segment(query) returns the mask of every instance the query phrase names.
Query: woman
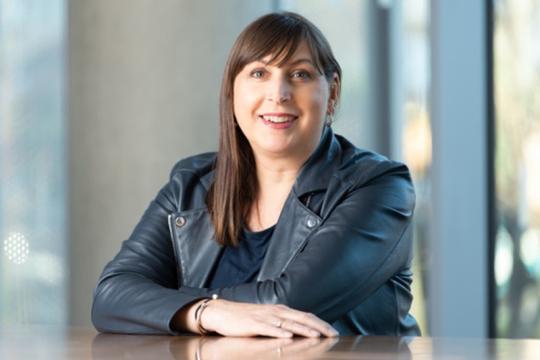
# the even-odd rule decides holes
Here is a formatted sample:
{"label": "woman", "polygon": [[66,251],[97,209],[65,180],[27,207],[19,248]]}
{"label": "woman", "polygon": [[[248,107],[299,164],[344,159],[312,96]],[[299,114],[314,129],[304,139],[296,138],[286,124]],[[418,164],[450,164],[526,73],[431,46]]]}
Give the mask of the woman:
{"label": "woman", "polygon": [[407,167],[373,153],[356,148],[344,138],[332,132],[331,123],[340,95],[341,70],[327,41],[317,28],[306,19],[294,13],[273,13],[257,19],[240,34],[230,53],[223,78],[220,103],[220,140],[218,153],[208,153],[181,160],[172,170],[169,183],[163,187],[115,258],[106,266],[95,291],[91,319],[99,331],[130,333],[215,333],[228,336],[256,336],[289,337],[296,335],[311,337],[358,334],[417,335],[419,330],[413,317],[408,314],[411,303],[411,221],[414,205],[414,193]]}

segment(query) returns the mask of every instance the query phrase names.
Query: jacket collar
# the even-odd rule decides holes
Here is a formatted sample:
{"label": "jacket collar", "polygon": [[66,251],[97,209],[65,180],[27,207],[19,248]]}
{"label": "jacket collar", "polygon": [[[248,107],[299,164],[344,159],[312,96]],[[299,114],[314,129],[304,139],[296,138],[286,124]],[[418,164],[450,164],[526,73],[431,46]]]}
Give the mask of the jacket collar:
{"label": "jacket collar", "polygon": [[[258,281],[277,277],[300,250],[307,238],[318,226],[322,219],[300,203],[298,197],[307,193],[326,189],[332,177],[340,166],[341,148],[331,128],[326,126],[316,149],[304,165],[284,205],[259,273]],[[170,226],[174,229],[176,217],[183,217],[182,223],[186,223],[182,229],[175,229],[172,232],[182,285],[203,287],[218,256],[221,246],[216,242],[209,213],[206,209],[176,213],[170,220]],[[214,170],[200,177],[201,184],[208,190],[213,179]]]}
{"label": "jacket collar", "polygon": [[[340,159],[341,147],[337,140],[331,127],[325,126],[321,135],[321,138],[317,147],[304,164],[293,186],[293,192],[297,197],[310,192],[326,189],[328,183],[330,179],[336,172],[340,165]],[[213,182],[215,171],[213,170],[200,177],[200,181],[207,191]]]}
{"label": "jacket collar", "polygon": [[327,188],[330,178],[335,174],[339,167],[340,146],[330,126],[325,126],[319,143],[316,149],[304,164],[293,186],[294,193],[298,196],[311,192],[319,190],[323,190]]}

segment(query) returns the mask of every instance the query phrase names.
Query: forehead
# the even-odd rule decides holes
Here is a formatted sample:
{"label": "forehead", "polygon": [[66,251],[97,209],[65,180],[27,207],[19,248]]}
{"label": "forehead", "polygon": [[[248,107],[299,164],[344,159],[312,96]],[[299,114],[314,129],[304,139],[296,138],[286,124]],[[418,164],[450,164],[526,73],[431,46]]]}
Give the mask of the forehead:
{"label": "forehead", "polygon": [[275,65],[280,67],[286,64],[294,61],[300,59],[306,59],[310,61],[315,65],[315,62],[313,58],[313,55],[306,41],[302,41],[292,52],[290,48],[286,49],[282,49],[279,53],[270,53],[257,60],[266,64]]}

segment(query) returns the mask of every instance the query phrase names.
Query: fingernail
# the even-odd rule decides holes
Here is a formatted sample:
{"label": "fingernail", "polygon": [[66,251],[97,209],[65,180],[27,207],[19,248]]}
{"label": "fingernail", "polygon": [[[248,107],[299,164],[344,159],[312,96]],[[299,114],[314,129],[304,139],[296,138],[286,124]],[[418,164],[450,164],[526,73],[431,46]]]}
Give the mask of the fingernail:
{"label": "fingernail", "polygon": [[318,331],[312,330],[311,329],[310,334],[317,337],[320,337],[321,335]]}

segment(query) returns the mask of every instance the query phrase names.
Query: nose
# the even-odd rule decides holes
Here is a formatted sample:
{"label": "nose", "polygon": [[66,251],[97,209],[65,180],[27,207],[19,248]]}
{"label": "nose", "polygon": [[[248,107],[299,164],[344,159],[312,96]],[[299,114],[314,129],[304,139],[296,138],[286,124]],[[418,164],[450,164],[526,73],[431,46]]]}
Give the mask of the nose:
{"label": "nose", "polygon": [[291,87],[287,80],[280,77],[277,77],[268,82],[267,95],[267,100],[278,104],[291,100]]}

